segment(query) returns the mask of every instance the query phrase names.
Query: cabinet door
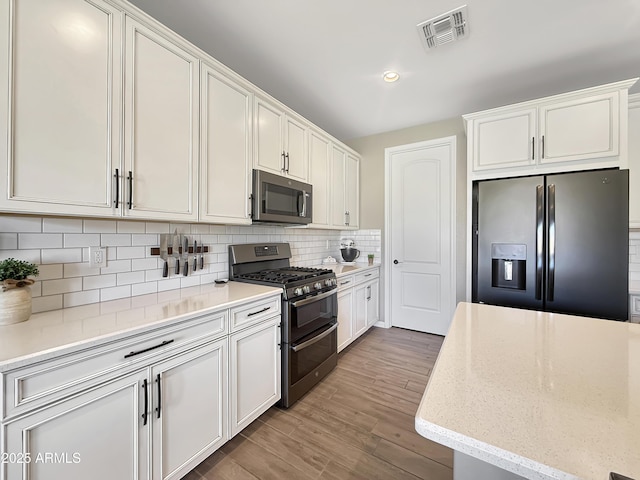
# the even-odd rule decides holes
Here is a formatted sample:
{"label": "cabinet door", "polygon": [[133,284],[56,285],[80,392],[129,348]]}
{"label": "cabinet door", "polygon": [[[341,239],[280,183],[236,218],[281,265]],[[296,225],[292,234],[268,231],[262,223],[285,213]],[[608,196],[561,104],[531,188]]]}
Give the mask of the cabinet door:
{"label": "cabinet door", "polygon": [[23,460],[29,455],[29,463],[11,462],[1,466],[7,470],[4,478],[14,480],[34,480],[38,479],[55,480],[82,479],[111,480],[136,480],[149,478],[148,463],[148,447],[149,443],[148,428],[151,418],[147,418],[147,426],[143,426],[144,394],[142,387],[147,370],[130,375],[21,418],[5,426],[6,436],[6,453],[19,454]]}
{"label": "cabinet door", "polygon": [[375,323],[379,320],[379,280],[374,280],[368,284],[367,289],[366,295],[367,301],[367,318],[366,322],[368,327],[372,326]]}
{"label": "cabinet door", "polygon": [[202,64],[201,128],[200,179],[200,221],[229,224],[251,224],[249,200],[251,179],[251,151],[252,129],[251,120],[252,94],[208,65]]}
{"label": "cabinet door", "polygon": [[230,437],[233,437],[280,399],[281,395],[281,361],[280,338],[280,317],[275,317],[258,325],[239,332],[230,336]]}
{"label": "cabinet door", "polygon": [[180,479],[227,440],[227,338],[198,348],[152,367],[151,382],[154,402],[151,409],[153,438],[153,479]]}
{"label": "cabinet door", "polygon": [[356,338],[366,331],[368,326],[367,321],[368,295],[368,286],[366,285],[360,285],[354,289],[354,315],[353,319],[354,331],[354,338]]}
{"label": "cabinet door", "polygon": [[629,166],[629,214],[630,228],[640,228],[640,94],[636,94],[630,99],[629,110],[628,132],[629,144],[628,150]]}
{"label": "cabinet door", "polygon": [[474,171],[480,171],[499,168],[526,167],[535,164],[535,160],[539,155],[536,146],[538,140],[536,136],[536,108],[529,108],[499,114],[473,120],[471,153],[473,161],[472,167]]}
{"label": "cabinet door", "polygon": [[191,221],[197,219],[197,188],[196,179],[198,148],[199,61],[197,57],[181,46],[131,18],[126,17],[125,72],[125,133],[124,137],[125,169],[125,214],[132,217]]}
{"label": "cabinet door", "polygon": [[345,190],[345,180],[346,182],[345,172],[346,152],[334,144],[332,148],[331,167],[332,200],[331,217],[331,222],[333,226],[340,227],[346,226],[347,222],[347,213]]}
{"label": "cabinet door", "polygon": [[540,163],[545,164],[617,156],[619,151],[619,91],[585,98],[546,105],[540,107],[540,127],[539,132],[542,144]]}
{"label": "cabinet door", "polygon": [[345,168],[345,190],[347,217],[347,223],[349,228],[357,229],[359,225],[359,158],[347,153]]}
{"label": "cabinet door", "polygon": [[285,164],[285,174],[302,182],[308,182],[309,178],[308,172],[309,158],[309,153],[307,143],[307,127],[301,122],[287,115],[284,120],[285,124],[286,146],[284,150],[286,155]]}
{"label": "cabinet door", "polygon": [[337,299],[338,301],[338,328],[337,333],[338,339],[337,341],[338,345],[337,350],[339,352],[347,346],[354,339],[353,310],[354,293],[352,288],[347,288],[338,293]]}
{"label": "cabinet door", "polygon": [[284,135],[283,128],[283,121],[284,113],[277,107],[258,97],[255,97],[255,107],[254,116],[255,120],[254,129],[255,140],[254,145],[254,167],[277,174],[282,175],[285,173],[284,151],[283,140]]}
{"label": "cabinet door", "polygon": [[95,215],[108,216],[116,213],[113,202],[115,190],[114,173],[120,166],[119,134],[121,122],[121,15],[114,7],[100,0],[74,0],[42,2],[6,0],[0,8],[0,63],[4,70],[0,78],[0,144],[3,154],[0,164],[0,209],[55,214]]}
{"label": "cabinet door", "polygon": [[320,227],[328,227],[331,222],[331,198],[332,194],[331,167],[331,141],[317,132],[310,130],[309,135],[310,169],[310,182],[313,187],[313,215],[312,213],[313,226]]}

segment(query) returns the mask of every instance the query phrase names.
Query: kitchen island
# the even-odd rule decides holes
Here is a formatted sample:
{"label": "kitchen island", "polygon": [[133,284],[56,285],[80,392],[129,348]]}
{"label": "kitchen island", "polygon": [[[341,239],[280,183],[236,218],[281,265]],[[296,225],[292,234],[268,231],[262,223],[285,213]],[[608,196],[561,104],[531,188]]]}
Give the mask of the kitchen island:
{"label": "kitchen island", "polygon": [[458,307],[417,412],[415,426],[420,435],[454,449],[454,479],[557,479],[607,480],[611,471],[636,479],[640,479],[640,325],[636,324],[461,302]]}

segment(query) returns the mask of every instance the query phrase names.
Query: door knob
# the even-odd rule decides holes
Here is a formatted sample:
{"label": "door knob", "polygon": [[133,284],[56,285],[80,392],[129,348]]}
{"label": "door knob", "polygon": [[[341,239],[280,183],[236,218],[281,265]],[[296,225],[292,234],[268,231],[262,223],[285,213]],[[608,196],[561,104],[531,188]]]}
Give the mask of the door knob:
{"label": "door knob", "polygon": [[396,259],[394,259],[393,262],[394,264],[398,264],[400,262]]}

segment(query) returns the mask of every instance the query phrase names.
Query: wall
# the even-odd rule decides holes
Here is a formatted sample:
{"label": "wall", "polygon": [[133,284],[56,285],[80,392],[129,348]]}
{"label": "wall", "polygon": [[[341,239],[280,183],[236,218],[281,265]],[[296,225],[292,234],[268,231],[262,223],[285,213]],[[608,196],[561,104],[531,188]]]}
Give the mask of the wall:
{"label": "wall", "polygon": [[[380,258],[380,230],[344,231],[289,228],[278,226],[233,226],[129,221],[8,215],[0,215],[0,260],[11,257],[39,264],[40,274],[32,288],[34,313],[209,283],[218,278],[228,278],[228,245],[237,243],[290,242],[292,249],[292,264],[303,266],[318,266],[329,254],[340,260],[340,238],[352,238],[363,252],[358,262],[367,263],[366,253],[373,253]],[[201,244],[209,247],[209,253],[205,255],[205,268],[187,276],[175,275],[170,267],[170,277],[162,278],[163,259],[150,255],[150,247],[159,247],[160,234],[173,233],[175,229]],[[107,251],[107,267],[90,267],[88,261],[88,246],[104,246]]]}

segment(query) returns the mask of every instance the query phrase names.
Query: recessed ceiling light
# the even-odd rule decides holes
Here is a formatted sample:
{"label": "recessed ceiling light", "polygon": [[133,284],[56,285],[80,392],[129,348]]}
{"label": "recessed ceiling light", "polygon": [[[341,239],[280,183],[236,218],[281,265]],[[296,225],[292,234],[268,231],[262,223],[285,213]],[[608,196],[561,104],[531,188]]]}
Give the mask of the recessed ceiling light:
{"label": "recessed ceiling light", "polygon": [[394,71],[385,71],[383,74],[383,79],[385,82],[389,82],[389,83],[397,81],[399,78],[399,73]]}

